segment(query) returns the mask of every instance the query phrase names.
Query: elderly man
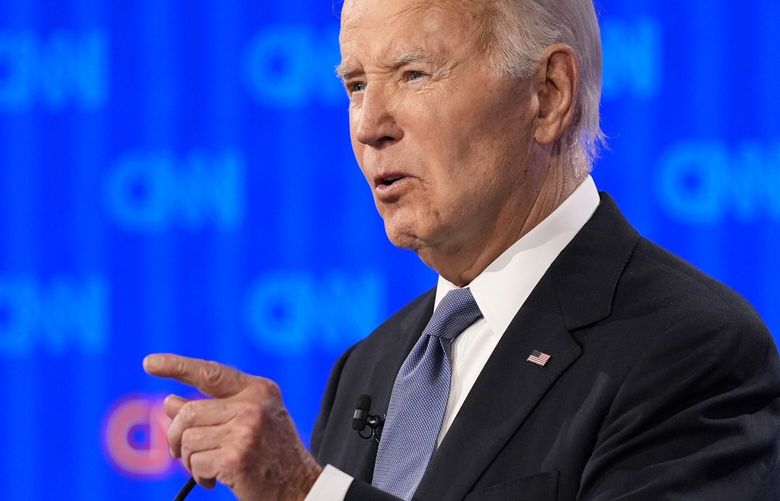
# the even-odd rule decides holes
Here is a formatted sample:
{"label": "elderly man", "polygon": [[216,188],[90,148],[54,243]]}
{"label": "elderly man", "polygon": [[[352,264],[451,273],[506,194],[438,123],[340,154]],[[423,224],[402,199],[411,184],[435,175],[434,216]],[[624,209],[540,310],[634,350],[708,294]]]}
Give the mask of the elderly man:
{"label": "elderly man", "polygon": [[[599,195],[589,173],[598,141],[601,56],[598,25],[591,0],[347,0],[342,15],[340,73],[350,98],[350,124],[354,150],[393,244],[414,250],[440,276],[437,287],[411,303],[341,357],[332,374],[312,441],[313,457],[301,444],[274,383],[215,364],[171,355],[151,355],[144,363],[149,372],[195,385],[214,399],[188,402],[171,395],[164,404],[173,421],[169,433],[171,448],[201,484],[226,483],[240,499],[599,500],[699,500],[776,499],[780,401],[780,368],[775,344],[755,312],[734,293],[636,234],[607,195]],[[356,401],[362,394],[372,397],[370,413],[385,417],[380,440],[363,440],[351,427]]]}

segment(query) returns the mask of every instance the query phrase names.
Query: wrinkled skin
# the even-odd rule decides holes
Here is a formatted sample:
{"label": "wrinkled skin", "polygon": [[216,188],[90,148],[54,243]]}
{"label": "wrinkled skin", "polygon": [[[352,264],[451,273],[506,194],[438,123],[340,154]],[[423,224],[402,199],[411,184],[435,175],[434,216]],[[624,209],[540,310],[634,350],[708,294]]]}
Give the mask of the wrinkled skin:
{"label": "wrinkled skin", "polygon": [[[534,74],[525,79],[509,78],[496,72],[484,44],[486,32],[480,25],[485,13],[474,9],[475,2],[403,0],[346,0],[342,14],[340,73],[350,97],[350,130],[355,156],[370,186],[390,240],[398,246],[414,250],[422,260],[448,280],[460,286],[468,284],[503,251],[552,212],[579,184],[570,165],[562,159],[559,140],[571,123],[579,80],[577,61],[569,47],[559,44],[549,47],[539,60]],[[172,394],[165,400],[165,411],[172,420],[168,435],[172,456],[179,457],[199,484],[212,488],[217,481],[228,486],[240,500],[303,500],[322,470],[300,440],[275,383],[213,362],[171,355],[150,355],[143,363],[148,374],[174,379],[198,389],[213,399],[188,401]]]}
{"label": "wrinkled skin", "polygon": [[303,500],[318,476],[321,469],[302,443],[287,411],[283,404],[278,386],[268,379],[248,375],[220,364],[173,355],[151,355],[144,360],[144,368],[151,375],[174,379],[198,389],[213,399],[188,401],[173,395],[166,398],[164,405],[165,413],[173,420],[167,434],[172,456],[180,458],[198,483],[210,489],[217,482],[223,483],[241,500]]}
{"label": "wrinkled skin", "polygon": [[[576,63],[568,46],[552,46],[537,74],[528,80],[501,75],[484,49],[485,31],[479,27],[486,14],[472,3],[407,0],[347,0],[343,11],[341,36],[342,63],[339,70],[350,98],[350,128],[354,153],[371,188],[390,240],[400,247],[413,249],[427,264],[456,285],[466,285],[509,246],[548,216],[580,183],[569,166],[557,165],[556,142],[571,121],[572,101],[578,78]],[[398,178],[390,186],[384,181]]]}

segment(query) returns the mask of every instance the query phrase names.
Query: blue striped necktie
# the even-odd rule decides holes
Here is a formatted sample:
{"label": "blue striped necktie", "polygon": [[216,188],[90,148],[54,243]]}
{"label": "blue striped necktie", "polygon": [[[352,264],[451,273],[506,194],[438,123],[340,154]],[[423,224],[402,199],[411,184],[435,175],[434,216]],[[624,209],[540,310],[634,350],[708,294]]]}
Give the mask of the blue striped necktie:
{"label": "blue striped necktie", "polygon": [[482,315],[469,289],[465,288],[449,291],[437,307],[421,336],[403,363],[394,382],[387,415],[378,449],[372,482],[375,487],[407,500],[411,499],[425,471],[435,449],[448,401],[451,378],[451,342]]}

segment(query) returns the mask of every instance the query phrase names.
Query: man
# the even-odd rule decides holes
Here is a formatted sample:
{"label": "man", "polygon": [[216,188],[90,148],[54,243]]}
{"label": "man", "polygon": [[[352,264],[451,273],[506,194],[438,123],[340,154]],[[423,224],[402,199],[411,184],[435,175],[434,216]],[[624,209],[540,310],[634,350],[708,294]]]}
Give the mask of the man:
{"label": "man", "polygon": [[[640,237],[623,218],[608,195],[599,195],[588,173],[599,138],[600,43],[592,0],[347,0],[342,13],[340,73],[350,97],[350,124],[354,150],[393,244],[413,250],[441,276],[437,288],[417,299],[342,356],[333,372],[311,443],[316,459],[302,446],[274,383],[212,363],[163,354],[146,358],[147,371],[194,385],[215,399],[187,402],[173,395],[166,400],[171,448],[200,484],[226,483],[240,499],[406,499],[655,500],[776,499],[780,412],[780,366],[774,341],[753,310],[734,293]],[[362,439],[351,427],[355,403],[360,395],[372,396],[371,413],[386,417],[379,441]]]}

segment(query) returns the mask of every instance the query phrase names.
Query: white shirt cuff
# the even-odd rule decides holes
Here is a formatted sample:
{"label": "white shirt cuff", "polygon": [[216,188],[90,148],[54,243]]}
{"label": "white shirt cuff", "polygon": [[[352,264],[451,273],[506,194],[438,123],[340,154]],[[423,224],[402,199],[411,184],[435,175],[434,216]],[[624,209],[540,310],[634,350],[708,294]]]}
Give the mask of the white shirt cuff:
{"label": "white shirt cuff", "polygon": [[304,501],[344,501],[344,500],[353,480],[351,476],[330,465],[326,465],[310,491],[307,495]]}

